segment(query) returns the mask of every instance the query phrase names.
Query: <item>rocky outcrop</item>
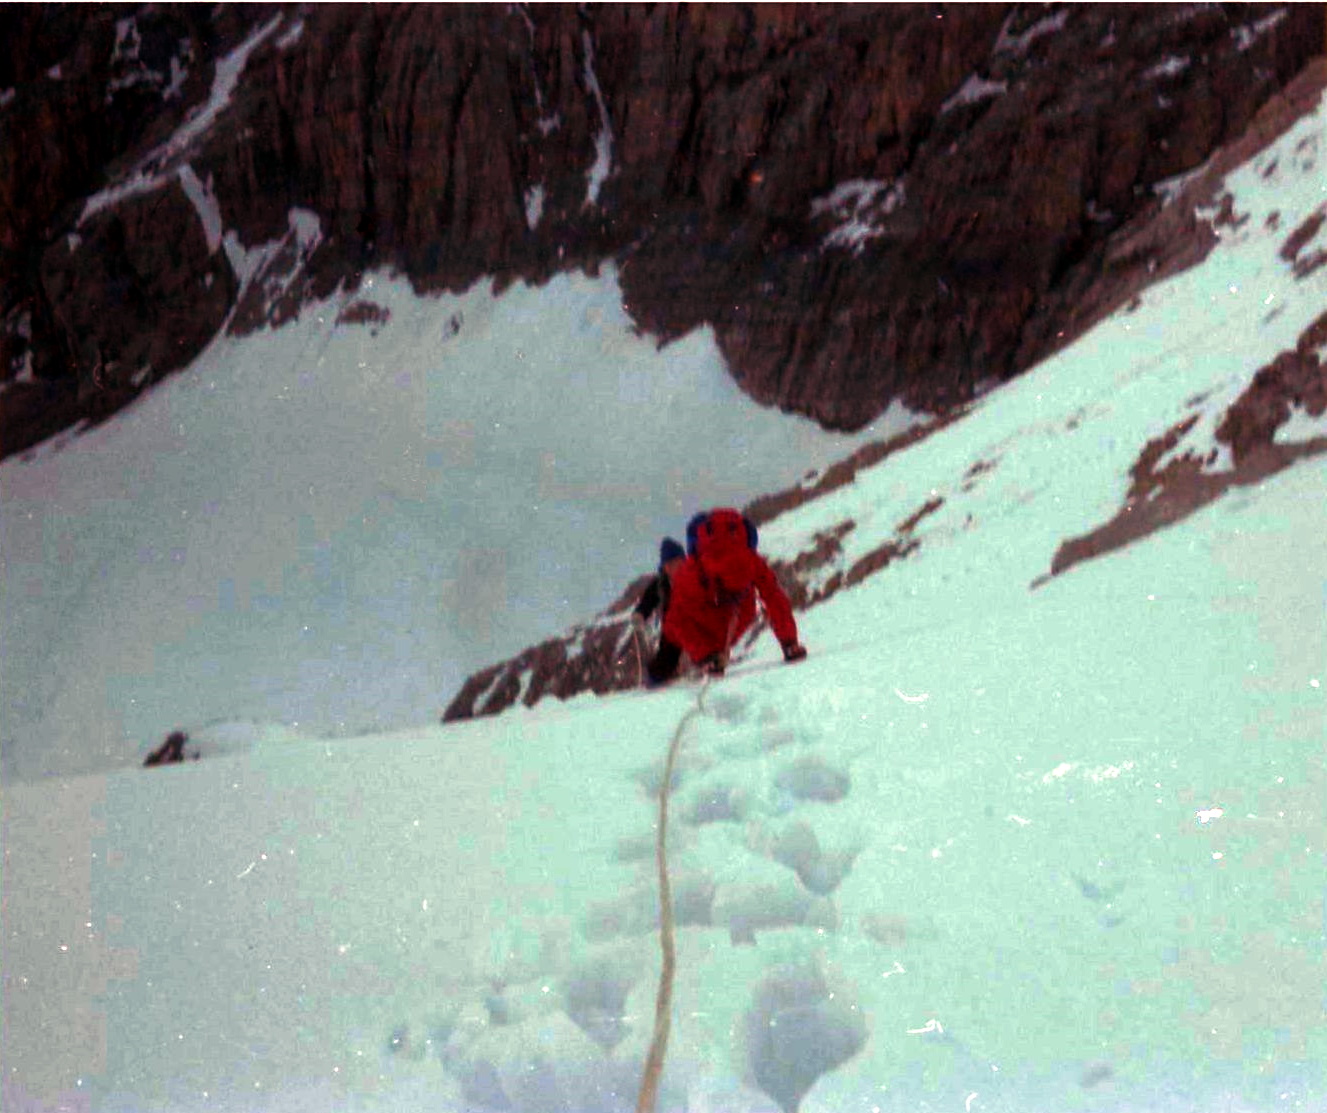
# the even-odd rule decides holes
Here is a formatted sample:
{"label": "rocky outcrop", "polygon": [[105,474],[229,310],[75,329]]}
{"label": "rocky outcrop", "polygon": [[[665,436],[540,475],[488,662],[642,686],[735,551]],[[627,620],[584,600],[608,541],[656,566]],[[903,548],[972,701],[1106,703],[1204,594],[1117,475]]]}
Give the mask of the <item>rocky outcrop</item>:
{"label": "rocky outcrop", "polygon": [[[235,275],[215,243],[210,246],[191,201],[177,180],[164,187],[129,199],[94,216],[44,253],[40,275],[56,324],[69,343],[79,365],[90,368],[93,390],[120,392],[152,378],[156,369],[171,370],[193,358],[226,321],[237,291]],[[178,230],[167,239],[158,234],[161,227]]]}
{"label": "rocky outcrop", "polygon": [[[1013,375],[1051,350],[1085,317],[1076,307],[1111,255],[1117,233],[1160,207],[1161,184],[1202,164],[1220,144],[1239,134],[1262,103],[1322,46],[1321,13],[1201,7],[1093,5],[985,10],[989,24],[968,9],[912,10],[919,20],[877,38],[870,21],[844,26],[798,53],[819,55],[815,66],[781,74],[780,100],[750,94],[752,139],[746,180],[728,180],[733,207],[716,206],[702,191],[695,210],[655,229],[629,259],[624,281],[632,307],[649,327],[669,336],[711,321],[735,375],[753,396],[849,429],[874,416],[893,396],[926,410],[969,398],[980,383]],[[857,122],[855,90],[907,90],[911,114],[886,109]],[[798,109],[813,119],[797,160],[781,156]],[[696,276],[671,298],[660,294],[677,272]],[[782,203],[758,215],[762,190],[780,196]],[[835,141],[849,132],[862,141],[849,155]],[[888,45],[907,39],[909,45],[894,65]]]}
{"label": "rocky outcrop", "polygon": [[207,98],[216,62],[264,8],[208,10],[190,5],[128,7],[13,5],[0,14],[0,32],[9,47],[0,58],[0,273],[0,455],[8,456],[80,421],[109,417],[164,375],[185,365],[219,329],[237,292],[233,273],[219,263],[177,176],[161,175],[161,190],[130,191],[85,220],[89,201],[103,185],[143,172],[142,156],[180,128]]}
{"label": "rocky outcrop", "polygon": [[569,635],[548,640],[508,660],[499,662],[469,677],[444,710],[442,722],[497,714],[518,704],[529,707],[548,695],[563,700],[588,691],[599,694],[639,687],[648,649],[626,618],[611,611],[593,626],[575,628]]}
{"label": "rocky outcrop", "polygon": [[144,767],[153,767],[185,762],[187,756],[191,760],[198,760],[200,756],[196,750],[192,752],[186,751],[186,746],[189,742],[189,736],[185,731],[171,731],[160,745],[146,756],[143,762]]}
{"label": "rocky outcrop", "polygon": [[[0,397],[0,415],[6,430],[26,419],[27,436],[16,444],[53,433],[76,420],[96,421],[113,414],[166,373],[184,365],[200,352],[225,322],[237,289],[234,276],[223,257],[209,247],[184,191],[176,184],[126,201],[111,211],[103,212],[45,251],[38,274],[46,297],[47,330],[59,338],[60,373],[49,376],[30,374],[8,384]],[[179,229],[170,239],[162,238],[155,230],[163,226]],[[22,350],[17,354],[32,359],[32,353]],[[70,366],[83,373],[68,374]]]}
{"label": "rocky outcrop", "polygon": [[[1029,332],[1027,358],[1036,358],[1073,342],[1096,322],[1130,302],[1150,283],[1161,281],[1202,261],[1216,244],[1223,229],[1241,223],[1222,187],[1226,175],[1261,151],[1317,105],[1327,87],[1327,61],[1314,60],[1285,87],[1268,98],[1241,134],[1215,151],[1201,166],[1165,186],[1140,214],[1116,231],[1095,263],[1062,282],[1051,295],[1058,308],[1043,323],[1042,333]],[[1313,248],[1300,254],[1303,248],[1312,244],[1318,228],[1311,219],[1289,236],[1281,252],[1301,279],[1327,258],[1327,252]],[[1051,322],[1059,325],[1053,338],[1044,332]]]}
{"label": "rocky outcrop", "polygon": [[1229,445],[1236,469],[1273,446],[1276,432],[1288,422],[1296,409],[1311,417],[1321,417],[1327,410],[1327,333],[1327,313],[1323,313],[1300,337],[1295,348],[1281,353],[1269,364],[1258,371],[1248,388],[1230,408],[1215,433],[1218,442]]}
{"label": "rocky outcrop", "polygon": [[1136,222],[1159,208],[1162,184],[1201,165],[1323,47],[1323,7],[1122,5],[600,5],[378,5],[17,7],[0,16],[12,48],[0,64],[0,149],[24,154],[0,163],[0,453],[10,454],[79,419],[104,416],[192,357],[219,327],[239,332],[288,320],[302,305],[383,266],[405,272],[422,291],[462,288],[489,274],[503,282],[616,260],[634,319],[663,340],[710,323],[735,376],[752,396],[845,429],[870,421],[894,398],[936,412],[1033,363],[1087,320],[1080,304],[1108,306],[1140,255]]}
{"label": "rocky outcrop", "polygon": [[[1177,451],[1200,417],[1194,413],[1145,446],[1130,471],[1130,486],[1122,506],[1112,518],[1090,532],[1062,543],[1052,561],[1050,576],[1062,574],[1083,561],[1112,552],[1162,528],[1182,521],[1234,488],[1256,484],[1306,458],[1327,454],[1327,435],[1293,441],[1279,441],[1275,436],[1297,410],[1315,419],[1327,412],[1327,316],[1324,312],[1301,334],[1295,348],[1282,353],[1258,371],[1242,395],[1228,408],[1215,429],[1215,441],[1230,451],[1230,466],[1214,470],[1215,451],[1203,456],[1191,450]],[[1041,578],[1034,586],[1044,584],[1049,576]]]}

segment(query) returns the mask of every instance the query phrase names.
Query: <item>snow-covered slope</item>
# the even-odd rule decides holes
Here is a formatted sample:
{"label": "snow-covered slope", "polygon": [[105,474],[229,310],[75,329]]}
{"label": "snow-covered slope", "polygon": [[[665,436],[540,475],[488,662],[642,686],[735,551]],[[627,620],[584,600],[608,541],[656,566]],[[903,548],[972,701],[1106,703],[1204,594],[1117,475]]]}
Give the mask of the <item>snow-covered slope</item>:
{"label": "snow-covered slope", "polygon": [[[1327,1109],[1327,615],[1327,454],[1307,454],[1133,542],[1046,578],[1065,541],[1090,535],[1122,511],[1140,454],[1182,426],[1172,450],[1236,481],[1215,440],[1215,418],[1277,354],[1295,346],[1327,305],[1327,267],[1298,272],[1283,243],[1327,204],[1321,167],[1327,129],[1321,108],[1228,181],[1236,221],[1202,267],[1172,279],[946,429],[761,531],[770,555],[792,555],[819,532],[850,520],[841,560],[850,564],[911,519],[917,551],[801,616],[809,660],[784,667],[768,639],[721,684],[551,704],[478,722],[357,739],[278,741],[152,774],[130,769],[5,788],[4,1109],[591,1111],[632,1109],[651,1026],[659,965],[652,855],[663,753],[690,710],[673,796],[670,858],[680,929],[673,1025],[660,1108],[690,1111]],[[1304,412],[1278,435],[1315,445],[1327,423]]]}
{"label": "snow-covered slope", "polygon": [[560,629],[598,606],[656,559],[657,536],[701,501],[743,501],[828,462],[862,439],[822,433],[811,421],[759,409],[733,385],[707,331],[662,349],[632,331],[611,269],[597,279],[563,275],[539,289],[515,285],[498,298],[479,286],[460,297],[418,299],[403,281],[372,278],[278,330],[216,341],[191,367],[107,425],[0,466],[1,650],[5,676],[4,771],[9,780],[135,763],[176,726],[193,731],[214,720],[272,722],[305,732],[343,734],[430,721],[468,672]]}

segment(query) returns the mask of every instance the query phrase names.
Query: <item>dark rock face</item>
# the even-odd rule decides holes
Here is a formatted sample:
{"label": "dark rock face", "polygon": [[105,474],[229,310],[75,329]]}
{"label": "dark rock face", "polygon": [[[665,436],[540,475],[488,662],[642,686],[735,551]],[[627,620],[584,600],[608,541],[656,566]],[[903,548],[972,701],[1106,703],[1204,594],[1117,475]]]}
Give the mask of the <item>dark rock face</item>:
{"label": "dark rock face", "polygon": [[[817,61],[782,77],[788,105],[780,112],[758,98],[759,78],[745,83],[754,136],[744,186],[729,177],[729,206],[702,191],[695,211],[657,228],[628,260],[624,282],[631,306],[648,326],[667,336],[710,320],[734,374],[753,396],[846,428],[861,425],[897,395],[917,408],[936,409],[970,397],[978,383],[1013,375],[1053,349],[1078,300],[1108,257],[1116,231],[1154,206],[1155,184],[1197,166],[1247,124],[1255,109],[1320,47],[1321,24],[1255,10],[1095,6],[891,12],[842,20],[796,52]],[[813,117],[802,144],[784,142],[800,109]],[[888,103],[865,119],[852,110],[873,89]],[[676,273],[701,276],[670,297],[660,296]],[[863,184],[834,204],[831,187],[855,178]],[[827,249],[854,222],[862,239]],[[781,197],[779,204],[761,212],[762,190]],[[859,142],[848,151],[836,140],[849,133]],[[834,74],[832,98],[820,85]]]}
{"label": "dark rock face", "polygon": [[115,413],[161,376],[186,364],[219,328],[236,293],[235,277],[216,258],[177,179],[163,176],[161,190],[135,194],[82,222],[85,200],[108,181],[121,180],[139,166],[139,156],[166,140],[208,94],[214,57],[230,48],[263,9],[209,11],[197,6],[9,5],[0,12],[0,36],[8,46],[0,60],[0,387],[0,456],[11,455],[80,420],[99,420]]}
{"label": "dark rock face", "polygon": [[[295,9],[270,5],[10,6],[0,16],[9,56],[0,60],[0,395],[0,453],[10,454],[81,418],[105,416],[193,356],[212,334],[277,324],[373,267],[399,268],[422,290],[460,289],[485,276],[542,280],[560,269],[617,261],[630,310],[642,328],[666,340],[709,322],[735,376],[752,396],[845,429],[864,425],[894,399],[938,411],[1031,364],[1084,324],[1081,300],[1120,259],[1120,240],[1157,206],[1156,183],[1199,166],[1323,47],[1323,6],[909,5],[328,5]],[[87,198],[137,177],[140,185],[121,201]]]}
{"label": "dark rock face", "polygon": [[[43,255],[39,275],[48,298],[46,329],[57,336],[66,362],[58,366],[84,368],[85,374],[43,376],[10,383],[0,396],[0,419],[8,451],[11,426],[21,426],[28,436],[11,447],[16,449],[79,419],[96,421],[113,414],[164,373],[184,365],[203,349],[225,320],[235,291],[234,276],[221,255],[209,249],[191,204],[177,185],[126,202],[94,218],[82,231],[57,242]],[[160,237],[153,229],[163,226],[179,230],[173,237]]]}
{"label": "dark rock face", "polygon": [[[52,246],[43,256],[40,274],[58,328],[68,340],[79,365],[92,368],[93,389],[122,391],[133,384],[130,376],[151,376],[155,369],[173,369],[193,358],[225,322],[236,292],[235,277],[222,252],[209,246],[196,211],[176,180],[165,187],[125,201],[90,218],[77,233]],[[163,226],[174,231],[166,238],[157,233]]]}

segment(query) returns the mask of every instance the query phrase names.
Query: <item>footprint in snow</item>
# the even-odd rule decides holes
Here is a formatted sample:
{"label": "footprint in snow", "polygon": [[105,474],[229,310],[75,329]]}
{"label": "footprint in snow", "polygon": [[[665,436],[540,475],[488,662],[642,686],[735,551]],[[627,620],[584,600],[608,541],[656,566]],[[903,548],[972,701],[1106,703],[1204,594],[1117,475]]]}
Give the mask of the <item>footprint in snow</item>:
{"label": "footprint in snow", "polygon": [[813,829],[804,822],[794,821],[781,832],[770,847],[770,856],[776,861],[793,870],[804,887],[813,894],[827,896],[833,893],[850,871],[861,847],[827,851],[823,849]]}
{"label": "footprint in snow", "polygon": [[851,787],[851,779],[848,773],[815,755],[806,755],[797,759],[778,773],[775,779],[775,789],[790,795],[800,801],[812,801],[835,803],[845,798]]}
{"label": "footprint in snow", "polygon": [[718,822],[741,822],[746,816],[749,809],[749,799],[742,790],[728,785],[718,784],[698,790],[683,814],[686,822],[694,826]]}
{"label": "footprint in snow", "polygon": [[707,704],[707,709],[710,715],[722,723],[733,725],[741,724],[746,720],[748,711],[748,698],[739,692],[722,692],[710,697]]}
{"label": "footprint in snow", "polygon": [[770,970],[756,987],[745,1020],[745,1054],[748,1067],[761,1090],[776,1101],[785,1113],[796,1113],[802,1100],[819,1078],[843,1064],[864,1047],[868,1033],[863,1013],[852,998],[851,987],[839,984],[831,985],[815,963],[780,966]]}

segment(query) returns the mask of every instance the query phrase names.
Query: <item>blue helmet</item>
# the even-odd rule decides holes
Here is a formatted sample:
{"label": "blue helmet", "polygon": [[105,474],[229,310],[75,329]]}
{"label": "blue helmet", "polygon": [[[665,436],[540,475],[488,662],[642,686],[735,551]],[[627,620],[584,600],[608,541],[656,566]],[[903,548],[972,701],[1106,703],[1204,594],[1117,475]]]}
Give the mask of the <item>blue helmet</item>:
{"label": "blue helmet", "polygon": [[685,551],[680,543],[670,537],[664,537],[660,547],[660,567],[662,568],[672,561],[685,556]]}

